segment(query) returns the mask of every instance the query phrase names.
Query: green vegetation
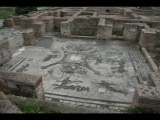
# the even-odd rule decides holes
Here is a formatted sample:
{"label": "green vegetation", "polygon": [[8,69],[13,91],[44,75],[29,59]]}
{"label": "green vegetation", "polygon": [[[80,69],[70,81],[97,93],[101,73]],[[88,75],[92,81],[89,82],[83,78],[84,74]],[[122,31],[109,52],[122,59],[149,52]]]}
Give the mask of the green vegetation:
{"label": "green vegetation", "polygon": [[48,7],[41,7],[41,10],[51,10],[55,8],[56,7],[50,6]]}
{"label": "green vegetation", "polygon": [[0,10],[0,19],[4,19],[8,18],[12,16],[13,16],[17,15],[15,14],[15,10],[9,9],[5,9],[7,10]]}
{"label": "green vegetation", "polygon": [[37,7],[17,7],[15,8],[15,12],[17,15],[21,15],[26,14],[33,11],[37,11]]}
{"label": "green vegetation", "polygon": [[22,112],[27,114],[34,113],[40,114],[43,113],[60,113],[58,112],[52,108],[47,106],[47,105],[41,103],[41,104],[37,102],[36,104],[35,100],[31,100],[27,101],[28,100],[25,100],[21,101],[14,102],[14,103]]}
{"label": "green vegetation", "polygon": [[134,114],[145,114],[150,113],[155,114],[159,114],[159,112],[156,112],[150,109],[148,109],[137,107],[132,106],[127,108],[126,107],[126,111],[129,113]]}
{"label": "green vegetation", "polygon": [[114,35],[123,36],[123,30],[114,30],[112,34]]}

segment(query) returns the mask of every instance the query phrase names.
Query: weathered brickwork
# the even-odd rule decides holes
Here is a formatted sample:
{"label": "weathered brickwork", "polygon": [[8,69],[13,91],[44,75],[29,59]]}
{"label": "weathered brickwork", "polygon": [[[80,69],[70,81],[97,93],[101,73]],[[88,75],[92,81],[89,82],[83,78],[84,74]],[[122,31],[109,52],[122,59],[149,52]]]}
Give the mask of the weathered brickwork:
{"label": "weathered brickwork", "polygon": [[10,72],[0,72],[0,90],[4,92],[4,93],[8,93],[20,96],[29,97],[31,97],[44,100],[45,99],[43,86],[42,82],[42,78],[43,77],[34,75],[22,73]]}
{"label": "weathered brickwork", "polygon": [[35,42],[35,38],[34,34],[33,29],[28,29],[30,30],[25,30],[27,31],[23,32],[23,35],[24,43],[22,44],[27,45],[33,45]]}

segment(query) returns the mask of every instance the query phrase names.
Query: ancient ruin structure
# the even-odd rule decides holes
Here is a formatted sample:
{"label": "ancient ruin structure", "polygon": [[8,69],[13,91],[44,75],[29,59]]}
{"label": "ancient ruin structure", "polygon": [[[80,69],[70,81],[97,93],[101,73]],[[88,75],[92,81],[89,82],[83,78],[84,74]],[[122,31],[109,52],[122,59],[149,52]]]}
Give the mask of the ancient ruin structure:
{"label": "ancient ruin structure", "polygon": [[[8,91],[13,94],[29,97],[36,97],[37,99],[56,100],[62,103],[76,104],[81,106],[100,107],[105,106],[107,109],[119,112],[132,105],[159,110],[160,106],[159,103],[160,72],[158,67],[154,62],[148,51],[160,51],[160,13],[158,9],[150,7],[140,9],[133,7],[68,7],[60,8],[60,7],[52,10],[44,11],[35,11],[25,15],[15,16],[4,20],[4,26],[8,29],[22,30],[21,31],[19,41],[20,46],[13,47],[13,43],[9,40],[4,39],[0,40],[0,62],[1,66],[0,79],[0,90],[6,93]],[[22,49],[18,49],[21,45]]]}

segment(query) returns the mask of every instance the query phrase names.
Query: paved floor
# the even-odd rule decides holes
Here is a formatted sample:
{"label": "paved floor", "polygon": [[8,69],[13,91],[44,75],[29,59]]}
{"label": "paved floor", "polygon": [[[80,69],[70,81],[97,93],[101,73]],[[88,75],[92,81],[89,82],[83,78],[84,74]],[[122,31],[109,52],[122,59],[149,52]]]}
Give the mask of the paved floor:
{"label": "paved floor", "polygon": [[49,34],[38,40],[40,41],[33,46],[26,46],[21,48],[13,55],[13,59],[5,65],[6,70],[17,72],[27,73],[41,75],[43,76],[43,82],[47,100],[57,101],[61,103],[72,104],[81,106],[100,107],[105,107],[106,111],[113,110],[117,111],[124,110],[124,108],[131,105],[133,94],[135,90],[135,86],[139,84],[146,84],[146,76],[150,70],[139,50],[135,44],[124,41],[105,41],[87,40],[60,38],[58,33],[55,33],[55,35]]}
{"label": "paved floor", "polygon": [[18,30],[7,28],[3,28],[5,29],[0,29],[0,40],[8,40],[10,44],[10,48],[12,55],[15,51],[16,53],[16,51],[20,46],[21,48],[21,46],[23,42],[22,32],[25,30]]}

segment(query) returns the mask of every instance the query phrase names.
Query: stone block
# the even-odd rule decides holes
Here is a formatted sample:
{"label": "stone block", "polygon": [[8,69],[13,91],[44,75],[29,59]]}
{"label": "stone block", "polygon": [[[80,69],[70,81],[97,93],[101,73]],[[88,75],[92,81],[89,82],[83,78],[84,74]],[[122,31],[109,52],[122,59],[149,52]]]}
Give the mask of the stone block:
{"label": "stone block", "polygon": [[53,26],[54,28],[53,21],[53,17],[49,16],[45,16],[42,21],[44,22],[45,26],[45,32],[49,32],[53,31]]}
{"label": "stone block", "polygon": [[44,100],[45,98],[43,85],[42,80],[42,76],[40,76],[29,74],[21,73],[11,72],[7,72],[1,71],[0,74],[0,90],[4,92],[4,93],[8,93],[20,96],[29,97],[40,99]]}
{"label": "stone block", "polygon": [[143,46],[142,48],[142,52],[144,55],[151,69],[155,72],[157,72],[158,68],[154,62],[152,58],[145,48]]}
{"label": "stone block", "polygon": [[0,91],[0,113],[22,113],[18,108],[9,101],[4,93]]}
{"label": "stone block", "polygon": [[30,29],[23,32],[23,40],[24,40],[23,44],[26,45],[33,45],[35,43],[35,39],[33,29]]}
{"label": "stone block", "polygon": [[9,61],[12,57],[11,56],[11,52],[9,48],[9,42],[7,41],[0,41],[0,65],[4,63]]}
{"label": "stone block", "polygon": [[12,18],[7,18],[9,19],[5,19],[4,22],[4,26],[7,27],[14,27],[15,25],[14,19]]}
{"label": "stone block", "polygon": [[155,47],[157,39],[157,37],[156,32],[154,28],[148,28],[146,29],[142,29],[141,32],[139,41],[139,45],[142,47],[148,48],[149,49],[153,49],[151,48]]}
{"label": "stone block", "polygon": [[35,37],[41,37],[45,35],[45,26],[44,22],[37,22],[33,24],[33,28]]}

